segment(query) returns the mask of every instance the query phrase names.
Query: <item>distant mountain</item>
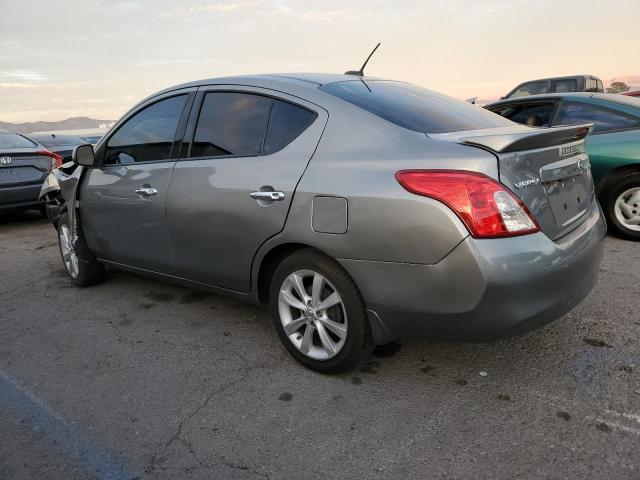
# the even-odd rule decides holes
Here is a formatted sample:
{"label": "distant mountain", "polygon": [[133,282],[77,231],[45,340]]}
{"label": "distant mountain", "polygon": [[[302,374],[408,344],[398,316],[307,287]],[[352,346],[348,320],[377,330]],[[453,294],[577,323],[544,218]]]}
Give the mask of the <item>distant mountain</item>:
{"label": "distant mountain", "polygon": [[43,131],[72,130],[80,129],[99,128],[112,124],[114,120],[100,120],[87,117],[74,117],[64,120],[51,122],[43,121],[20,123],[14,123],[0,122],[0,129],[8,130],[24,134]]}

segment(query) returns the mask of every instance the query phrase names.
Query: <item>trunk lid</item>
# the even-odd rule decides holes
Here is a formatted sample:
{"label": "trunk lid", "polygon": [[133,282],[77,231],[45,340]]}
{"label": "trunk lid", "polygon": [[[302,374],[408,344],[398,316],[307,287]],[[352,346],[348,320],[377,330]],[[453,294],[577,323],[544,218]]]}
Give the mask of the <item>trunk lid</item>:
{"label": "trunk lid", "polygon": [[52,166],[52,161],[51,157],[39,154],[32,149],[17,149],[12,151],[4,150],[0,150],[0,187],[42,182],[46,177]]}
{"label": "trunk lid", "polygon": [[430,138],[465,144],[491,151],[498,158],[499,180],[517,196],[525,204],[544,233],[554,240],[563,236],[578,226],[584,220],[595,195],[589,160],[585,147],[584,140],[593,125],[546,128],[533,128],[517,125],[512,127],[431,135]]}

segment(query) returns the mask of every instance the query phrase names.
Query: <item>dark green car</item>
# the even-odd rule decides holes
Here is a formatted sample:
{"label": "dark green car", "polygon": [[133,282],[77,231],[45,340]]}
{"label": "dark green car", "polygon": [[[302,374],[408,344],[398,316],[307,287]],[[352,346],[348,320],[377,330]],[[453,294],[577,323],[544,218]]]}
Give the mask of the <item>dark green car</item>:
{"label": "dark green car", "polygon": [[544,127],[564,125],[595,123],[594,129],[587,139],[587,152],[591,162],[593,176],[597,187],[596,191],[610,226],[623,236],[640,242],[640,98],[612,94],[592,93],[562,93],[530,96],[500,101],[484,107],[515,122],[534,127]]}

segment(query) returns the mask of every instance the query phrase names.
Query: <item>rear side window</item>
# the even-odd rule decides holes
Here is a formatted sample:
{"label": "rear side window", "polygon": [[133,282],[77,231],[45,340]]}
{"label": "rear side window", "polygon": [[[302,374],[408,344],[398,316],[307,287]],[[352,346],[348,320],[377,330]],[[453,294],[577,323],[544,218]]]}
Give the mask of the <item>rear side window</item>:
{"label": "rear side window", "polygon": [[554,121],[554,125],[571,125],[589,123],[595,123],[594,132],[600,132],[636,128],[640,127],[640,119],[620,112],[584,103],[572,102],[563,102],[560,107]]}
{"label": "rear side window", "polygon": [[0,149],[28,148],[35,148],[36,144],[25,137],[15,133],[11,132],[0,132]]}
{"label": "rear side window", "polygon": [[573,92],[577,91],[577,79],[564,79],[562,80],[555,80],[551,82],[551,92],[556,93]]}
{"label": "rear side window", "polygon": [[591,78],[587,78],[585,82],[585,91],[590,92],[598,92],[599,90],[598,84],[598,80]]}
{"label": "rear side window", "polygon": [[529,126],[538,127],[549,127],[555,106],[553,103],[547,103],[545,104],[519,105],[515,105],[507,108],[503,108],[495,112],[512,121]]}
{"label": "rear side window", "polygon": [[206,94],[199,116],[190,157],[242,156],[254,156],[273,153],[283,148],[291,142],[311,124],[316,117],[316,113],[287,102],[256,94],[237,92],[212,92]]}
{"label": "rear side window", "polygon": [[206,94],[199,117],[191,152],[191,157],[204,157],[232,155],[237,156],[249,156],[259,154],[264,136],[271,106],[271,99],[258,95],[230,92],[215,92]]}
{"label": "rear side window", "polygon": [[264,144],[263,153],[268,154],[275,152],[283,148],[296,138],[313,123],[317,115],[316,113],[301,107],[282,101],[274,100]]}
{"label": "rear side window", "polygon": [[508,126],[513,123],[480,107],[406,83],[391,81],[364,81],[357,80],[332,83],[318,87],[324,91],[353,104],[390,122],[413,131],[433,134]]}
{"label": "rear side window", "polygon": [[529,82],[522,85],[515,90],[508,98],[514,98],[532,95],[543,94],[548,93],[547,81],[537,81],[535,82]]}
{"label": "rear side window", "polygon": [[181,95],[159,101],[149,106],[137,113],[123,124],[108,141],[106,148],[104,164],[110,165],[117,164],[127,164],[139,162],[166,160],[171,157],[171,151],[179,121],[188,95]]}

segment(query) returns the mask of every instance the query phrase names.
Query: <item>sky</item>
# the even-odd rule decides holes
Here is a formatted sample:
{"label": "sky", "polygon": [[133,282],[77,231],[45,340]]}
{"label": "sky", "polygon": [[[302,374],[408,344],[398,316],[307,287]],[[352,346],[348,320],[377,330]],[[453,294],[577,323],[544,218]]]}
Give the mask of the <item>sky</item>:
{"label": "sky", "polygon": [[383,43],[368,65],[367,74],[407,81],[462,99],[474,96],[487,99],[498,98],[523,81],[540,77],[585,73],[595,74],[605,80],[619,75],[640,74],[640,49],[638,45],[639,0],[342,0],[195,0],[181,2],[177,0],[0,0],[0,121],[17,122],[44,120],[61,120],[74,115],[115,120],[140,99],[165,87],[193,80],[239,74],[289,72],[339,72],[358,68],[378,41]]}

